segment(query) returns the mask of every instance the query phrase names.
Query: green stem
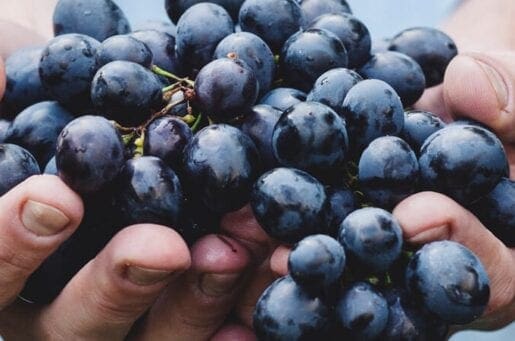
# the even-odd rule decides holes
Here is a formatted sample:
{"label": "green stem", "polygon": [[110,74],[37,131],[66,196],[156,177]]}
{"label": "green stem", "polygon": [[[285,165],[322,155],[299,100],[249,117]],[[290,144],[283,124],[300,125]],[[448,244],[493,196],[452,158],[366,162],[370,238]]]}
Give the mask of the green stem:
{"label": "green stem", "polygon": [[200,124],[202,118],[202,114],[200,112],[197,116],[197,117],[195,121],[191,127],[191,130],[195,133],[198,128]]}
{"label": "green stem", "polygon": [[145,135],[144,130],[141,134],[141,136],[137,138],[134,142],[134,144],[136,147],[134,152],[134,156],[143,156],[144,152],[143,147],[144,149],[144,143]]}
{"label": "green stem", "polygon": [[192,87],[194,86],[194,82],[193,81],[188,79],[189,78],[181,78],[177,76],[172,73],[165,70],[155,65],[152,65],[151,70],[158,75],[166,77],[174,80],[178,82],[183,82]]}

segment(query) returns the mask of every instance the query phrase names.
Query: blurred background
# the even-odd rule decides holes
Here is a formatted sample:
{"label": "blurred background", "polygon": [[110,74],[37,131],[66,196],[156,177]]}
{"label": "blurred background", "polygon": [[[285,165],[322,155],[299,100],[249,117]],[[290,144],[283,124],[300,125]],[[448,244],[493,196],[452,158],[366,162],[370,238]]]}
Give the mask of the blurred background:
{"label": "blurred background", "polygon": [[[373,39],[378,39],[391,37],[403,29],[416,26],[438,26],[459,4],[460,0],[441,0],[435,1],[421,0],[348,0],[355,16],[364,22],[371,32]],[[136,29],[146,21],[151,20],[169,20],[164,10],[164,0],[154,0],[142,2],[141,0],[115,0],[124,11],[132,24],[133,29]],[[508,341],[515,340],[515,322],[509,326],[494,332],[476,332],[468,331],[455,334],[450,341]]]}

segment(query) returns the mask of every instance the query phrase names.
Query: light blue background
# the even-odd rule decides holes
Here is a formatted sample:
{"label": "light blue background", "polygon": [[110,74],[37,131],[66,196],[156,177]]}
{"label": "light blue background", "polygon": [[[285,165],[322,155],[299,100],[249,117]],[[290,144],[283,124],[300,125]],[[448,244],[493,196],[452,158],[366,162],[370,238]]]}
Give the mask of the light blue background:
{"label": "light blue background", "polygon": [[[355,15],[367,25],[374,39],[390,37],[405,28],[416,26],[437,26],[457,4],[458,0],[440,0],[436,1],[424,0],[348,0]],[[169,20],[165,13],[163,0],[116,0],[118,4],[125,12],[134,29],[147,20]],[[515,340],[515,322],[509,326],[496,332],[462,332],[454,335],[450,340],[454,341],[504,341]]]}

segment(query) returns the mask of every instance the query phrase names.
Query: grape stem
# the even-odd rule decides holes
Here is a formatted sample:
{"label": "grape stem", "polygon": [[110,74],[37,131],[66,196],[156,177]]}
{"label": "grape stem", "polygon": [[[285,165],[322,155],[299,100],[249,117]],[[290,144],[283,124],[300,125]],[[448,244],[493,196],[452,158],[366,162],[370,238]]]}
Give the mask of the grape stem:
{"label": "grape stem", "polygon": [[170,72],[163,69],[155,65],[152,65],[151,69],[155,74],[169,78],[174,80],[178,82],[184,83],[191,87],[194,87],[195,82],[191,80],[186,77],[184,78],[179,77]]}

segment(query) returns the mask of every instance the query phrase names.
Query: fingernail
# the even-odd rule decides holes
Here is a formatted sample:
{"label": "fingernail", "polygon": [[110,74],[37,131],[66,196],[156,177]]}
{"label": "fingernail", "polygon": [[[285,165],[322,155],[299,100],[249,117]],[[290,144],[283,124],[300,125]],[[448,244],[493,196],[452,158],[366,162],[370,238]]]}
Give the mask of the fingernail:
{"label": "fingernail", "polygon": [[507,86],[503,78],[498,71],[491,66],[484,62],[478,59],[474,59],[479,66],[487,77],[495,92],[499,103],[501,108],[503,108],[508,105],[509,97],[508,99],[509,94]]}
{"label": "fingernail", "polygon": [[21,220],[26,229],[39,236],[50,236],[58,233],[63,230],[70,221],[70,220],[63,212],[56,208],[48,205],[31,200],[28,200],[23,206],[21,214]]}
{"label": "fingernail", "polygon": [[450,232],[447,224],[442,226],[434,227],[423,231],[408,239],[408,243],[419,244],[426,243],[431,241],[448,240],[450,236]]}
{"label": "fingernail", "polygon": [[133,283],[140,286],[147,286],[159,283],[171,277],[171,272],[167,271],[152,269],[145,268],[137,266],[128,266],[126,274],[127,278]]}
{"label": "fingernail", "polygon": [[200,288],[202,292],[208,296],[222,296],[231,293],[237,285],[240,278],[242,274],[205,274],[200,277]]}

